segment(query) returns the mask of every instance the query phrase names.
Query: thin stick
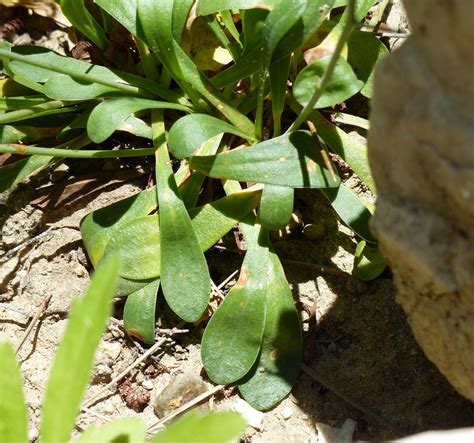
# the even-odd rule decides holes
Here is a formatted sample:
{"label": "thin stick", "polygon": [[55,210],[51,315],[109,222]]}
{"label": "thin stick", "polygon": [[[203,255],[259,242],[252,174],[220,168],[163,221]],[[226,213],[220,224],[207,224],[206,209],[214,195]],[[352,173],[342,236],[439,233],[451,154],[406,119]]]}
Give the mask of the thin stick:
{"label": "thin stick", "polygon": [[388,428],[394,428],[396,424],[384,417],[376,413],[360,403],[351,397],[343,393],[331,383],[326,380],[322,379],[313,369],[302,363],[301,368],[304,372],[319,384],[327,388],[337,396],[343,400],[348,404],[361,412],[368,417],[372,418],[380,424]]}
{"label": "thin stick", "polygon": [[235,270],[232,274],[227,277],[218,287],[219,290],[223,288],[234,276],[238,274],[239,270]]}
{"label": "thin stick", "polygon": [[[128,373],[155,352],[168,340],[168,336],[163,338],[152,346],[151,348],[136,360],[123,371],[113,379],[102,389],[93,397],[85,403],[85,407],[89,407],[93,404],[102,396],[108,391],[110,387],[114,386],[117,382],[124,378]],[[177,328],[181,328],[186,322],[180,322]],[[174,335],[174,331],[172,329],[170,335]]]}
{"label": "thin stick", "polygon": [[19,354],[18,353],[27,339],[36,324],[47,307],[50,300],[52,296],[48,295],[42,302],[38,308],[36,313],[27,328],[24,334],[16,348],[16,354]]}
{"label": "thin stick", "polygon": [[12,256],[17,252],[27,246],[38,241],[46,236],[52,231],[53,227],[50,227],[44,231],[36,236],[26,240],[18,245],[7,251],[3,254],[0,257],[1,260],[6,259]]}
{"label": "thin stick", "polygon": [[[320,152],[324,162],[330,173],[332,178],[335,182],[337,181],[335,172],[334,171],[333,166],[329,158],[329,155],[327,151],[324,146],[320,149]],[[315,125],[309,120],[307,120],[306,123],[308,126],[312,135],[315,139],[316,143],[318,141],[317,138],[317,131]]]}
{"label": "thin stick", "polygon": [[157,428],[161,426],[165,423],[171,420],[180,414],[191,408],[197,404],[211,396],[225,387],[225,385],[217,385],[204,393],[196,397],[175,410],[166,416],[159,420],[154,423],[147,428],[149,433],[153,431]]}

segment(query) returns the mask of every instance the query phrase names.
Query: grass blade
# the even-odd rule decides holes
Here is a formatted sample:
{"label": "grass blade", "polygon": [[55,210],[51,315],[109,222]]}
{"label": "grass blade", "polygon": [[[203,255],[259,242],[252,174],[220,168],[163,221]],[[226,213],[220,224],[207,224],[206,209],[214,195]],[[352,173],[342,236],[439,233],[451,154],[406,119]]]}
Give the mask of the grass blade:
{"label": "grass blade", "polygon": [[90,287],[82,298],[76,299],[72,308],[65,333],[56,354],[50,376],[43,405],[43,410],[40,434],[42,443],[54,443],[68,441],[80,408],[80,403],[89,380],[94,359],[94,355],[111,309],[110,302],[114,294],[119,265],[118,257],[111,257],[99,267],[91,282]]}
{"label": "grass blade", "polygon": [[27,430],[27,414],[26,405],[23,392],[23,384],[19,366],[16,360],[15,353],[10,343],[0,342],[0,361],[2,362],[0,374],[0,442],[28,443]]}

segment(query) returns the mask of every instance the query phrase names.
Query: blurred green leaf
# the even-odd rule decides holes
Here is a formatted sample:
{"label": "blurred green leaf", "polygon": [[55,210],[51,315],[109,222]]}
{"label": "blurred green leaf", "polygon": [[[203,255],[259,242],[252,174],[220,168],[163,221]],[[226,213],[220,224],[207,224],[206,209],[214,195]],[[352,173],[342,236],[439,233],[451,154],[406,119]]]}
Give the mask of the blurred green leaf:
{"label": "blurred green leaf", "polygon": [[377,246],[369,245],[363,240],[359,242],[355,253],[353,275],[357,278],[363,281],[369,281],[378,277],[384,270],[386,266],[386,263],[384,258],[380,252]]}
{"label": "blurred green leaf", "polygon": [[190,442],[198,440],[202,442],[211,443],[228,443],[234,440],[245,431],[246,426],[246,422],[239,413],[225,411],[213,412],[202,415],[194,411],[192,411],[168,426],[152,438],[151,443],[177,443]]}
{"label": "blurred green leaf", "polygon": [[47,166],[54,157],[35,155],[17,161],[8,165],[0,167],[0,192],[3,192],[11,188],[13,189],[19,183],[37,171]]}
{"label": "blurred green leaf", "polygon": [[146,427],[144,421],[138,418],[124,418],[98,426],[94,424],[83,431],[75,443],[142,443],[145,441],[146,433]]}
{"label": "blurred green leaf", "polygon": [[28,443],[27,431],[28,429],[26,404],[24,399],[22,378],[19,366],[16,360],[15,353],[10,343],[4,342],[0,342],[0,359],[1,363],[0,378],[0,442]]}
{"label": "blurred green leaf", "polygon": [[68,441],[80,408],[80,403],[89,380],[94,360],[94,355],[111,310],[111,300],[114,294],[117,275],[119,268],[119,258],[110,256],[97,270],[86,293],[83,297],[75,299],[70,314],[67,327],[55,357],[50,375],[43,405],[42,419],[40,431],[42,443],[54,443]]}

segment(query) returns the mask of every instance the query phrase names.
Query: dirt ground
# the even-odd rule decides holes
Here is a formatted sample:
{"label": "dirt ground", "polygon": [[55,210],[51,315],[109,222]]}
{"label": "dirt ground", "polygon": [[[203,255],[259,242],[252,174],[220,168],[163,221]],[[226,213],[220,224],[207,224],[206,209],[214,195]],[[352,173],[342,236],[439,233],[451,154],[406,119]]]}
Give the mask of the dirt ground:
{"label": "dirt ground", "polygon": [[[356,242],[349,229],[340,224],[325,200],[317,191],[299,191],[296,195],[296,205],[305,223],[314,222],[323,224],[325,233],[318,241],[307,240],[297,229],[290,237],[275,243],[292,287],[304,330],[304,367],[291,394],[272,410],[263,414],[252,412],[252,423],[242,441],[257,442],[323,442],[324,424],[340,428],[349,418],[355,422],[354,440],[381,441],[427,430],[474,426],[474,405],[456,393],[424,355],[413,338],[401,308],[396,304],[390,271],[371,283],[360,282],[351,276],[352,265]],[[68,168],[44,174],[13,192],[0,197],[1,254],[0,263],[0,338],[18,344],[31,319],[45,300],[51,298],[39,321],[19,353],[30,417],[30,438],[33,442],[38,435],[40,408],[49,369],[67,320],[67,312],[73,298],[85,292],[92,269],[81,241],[79,222],[87,213],[133,194],[146,186],[147,177],[131,179],[135,165],[121,165],[113,161],[94,163],[95,172],[86,160],[68,162]],[[156,395],[180,374],[200,375],[210,388],[200,361],[199,344],[204,325],[186,325],[190,332],[175,335],[166,341],[154,358],[144,361],[125,381],[105,395],[77,419],[77,430],[123,416],[139,416],[149,425],[156,420],[152,404]],[[117,299],[115,313],[99,348],[92,383],[85,400],[93,398],[110,380],[146,351],[124,334],[121,317],[122,299]],[[243,255],[230,248],[215,248],[206,253],[212,277],[217,285],[240,267]],[[237,393],[230,388],[218,393],[205,402],[212,409],[243,409]],[[159,324],[163,331],[180,323],[160,299],[158,308]],[[101,178],[87,187],[78,184],[91,177],[91,173]],[[63,33],[56,40],[60,46],[69,43]],[[123,182],[109,183],[114,174],[123,176]],[[132,407],[145,407],[141,412],[133,411]],[[234,278],[224,289],[236,282]],[[44,41],[51,41],[49,33]],[[332,441],[343,441],[341,436]]]}

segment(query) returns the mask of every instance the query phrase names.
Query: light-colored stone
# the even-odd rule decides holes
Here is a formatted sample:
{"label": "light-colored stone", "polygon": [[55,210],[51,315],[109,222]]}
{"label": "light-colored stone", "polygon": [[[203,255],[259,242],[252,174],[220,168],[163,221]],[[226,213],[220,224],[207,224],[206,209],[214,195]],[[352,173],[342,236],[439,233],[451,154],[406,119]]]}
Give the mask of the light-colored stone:
{"label": "light-colored stone", "polygon": [[259,431],[263,431],[263,425],[264,413],[255,409],[249,404],[244,400],[236,396],[233,401],[231,406],[231,410],[240,413],[250,426]]}
{"label": "light-colored stone", "polygon": [[353,439],[353,434],[356,426],[356,422],[351,419],[347,419],[344,423],[340,428],[330,426],[326,424],[322,423],[317,423],[316,428],[318,432],[318,443],[352,443]]}
{"label": "light-colored stone", "polygon": [[424,0],[412,0],[405,2],[413,33],[402,46],[383,61],[377,68],[369,138],[369,156],[379,195],[373,227],[394,273],[398,291],[397,299],[406,312],[415,336],[426,354],[461,394],[474,401],[474,209],[474,70],[474,52],[471,45],[474,40],[474,1],[452,0],[448,2],[428,2]]}

